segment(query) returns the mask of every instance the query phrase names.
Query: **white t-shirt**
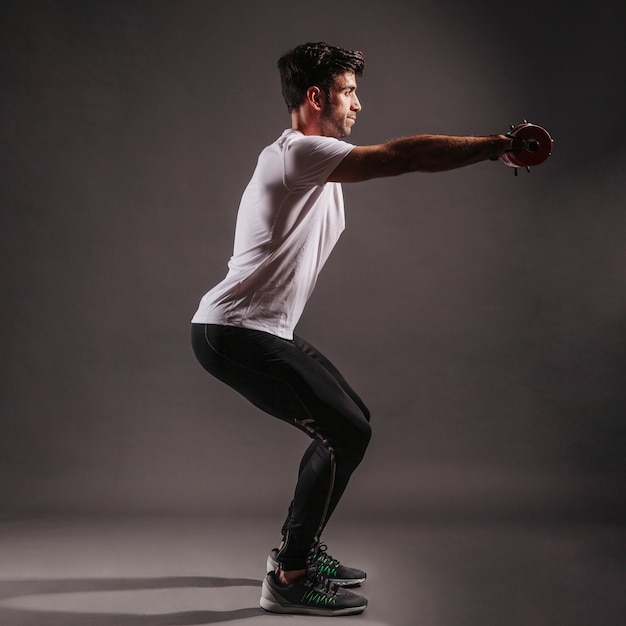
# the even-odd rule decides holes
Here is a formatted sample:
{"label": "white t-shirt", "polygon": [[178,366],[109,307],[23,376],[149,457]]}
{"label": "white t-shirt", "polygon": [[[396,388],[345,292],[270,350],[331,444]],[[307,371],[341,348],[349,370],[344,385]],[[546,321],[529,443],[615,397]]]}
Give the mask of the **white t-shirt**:
{"label": "white t-shirt", "polygon": [[294,329],[313,290],[319,273],[345,227],[345,221],[342,190],[340,183],[326,182],[328,177],[354,145],[333,138],[317,136],[306,136],[296,130],[285,130],[279,139],[262,151],[253,175],[241,199],[237,219],[233,254],[229,262],[227,276],[203,297],[191,322],[236,326],[265,331],[292,340]]}

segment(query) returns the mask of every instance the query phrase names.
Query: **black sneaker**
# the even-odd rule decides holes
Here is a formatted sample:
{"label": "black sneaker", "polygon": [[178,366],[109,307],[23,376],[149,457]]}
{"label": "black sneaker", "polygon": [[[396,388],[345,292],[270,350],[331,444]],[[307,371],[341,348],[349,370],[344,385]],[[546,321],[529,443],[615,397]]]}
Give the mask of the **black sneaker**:
{"label": "black sneaker", "polygon": [[[338,560],[328,555],[326,545],[320,543],[312,552],[309,558],[309,568],[323,577],[328,579],[335,584],[345,587],[355,587],[360,585],[366,581],[366,574],[364,571],[342,565]],[[275,571],[278,566],[278,548],[274,548],[270,553],[267,559],[266,571]]]}
{"label": "black sneaker", "polygon": [[367,605],[367,599],[357,594],[347,590],[314,573],[310,573],[288,585],[280,585],[276,579],[274,572],[269,571],[263,583],[260,606],[268,612],[287,614],[303,614],[321,616],[334,616],[358,614],[363,612]]}

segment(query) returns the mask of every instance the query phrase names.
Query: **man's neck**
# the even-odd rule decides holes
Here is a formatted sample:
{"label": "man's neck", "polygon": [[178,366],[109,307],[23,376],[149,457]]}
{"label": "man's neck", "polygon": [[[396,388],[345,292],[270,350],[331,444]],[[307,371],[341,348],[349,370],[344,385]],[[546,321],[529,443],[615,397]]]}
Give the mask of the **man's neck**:
{"label": "man's neck", "polygon": [[308,110],[301,106],[300,109],[291,112],[292,129],[300,132],[305,135],[322,135],[319,121],[319,116],[314,115],[312,111]]}

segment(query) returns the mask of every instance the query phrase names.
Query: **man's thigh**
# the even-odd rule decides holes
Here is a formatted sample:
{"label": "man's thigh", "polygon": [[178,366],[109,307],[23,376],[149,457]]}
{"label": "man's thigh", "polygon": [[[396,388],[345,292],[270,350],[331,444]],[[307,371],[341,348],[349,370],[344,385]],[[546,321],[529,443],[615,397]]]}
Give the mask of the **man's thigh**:
{"label": "man's thigh", "polygon": [[342,386],[341,381],[321,362],[294,342],[260,331],[229,327],[207,327],[206,341],[213,354],[210,372],[237,391],[262,410],[276,417],[291,422],[304,422],[317,424],[320,430],[329,434],[342,431],[351,425],[358,427],[358,423],[365,419],[363,412]]}

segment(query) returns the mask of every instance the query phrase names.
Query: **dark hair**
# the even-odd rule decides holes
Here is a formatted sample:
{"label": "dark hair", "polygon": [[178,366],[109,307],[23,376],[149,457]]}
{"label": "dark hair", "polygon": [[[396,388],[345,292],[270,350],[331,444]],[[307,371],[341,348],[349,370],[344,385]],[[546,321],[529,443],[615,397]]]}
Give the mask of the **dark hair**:
{"label": "dark hair", "polygon": [[353,71],[356,76],[360,76],[365,68],[365,58],[362,52],[344,49],[332,46],[322,42],[302,44],[283,55],[278,61],[277,65],[280,72],[283,97],[290,112],[296,109],[303,103],[308,87],[317,86],[328,94],[336,77],[348,71]]}

